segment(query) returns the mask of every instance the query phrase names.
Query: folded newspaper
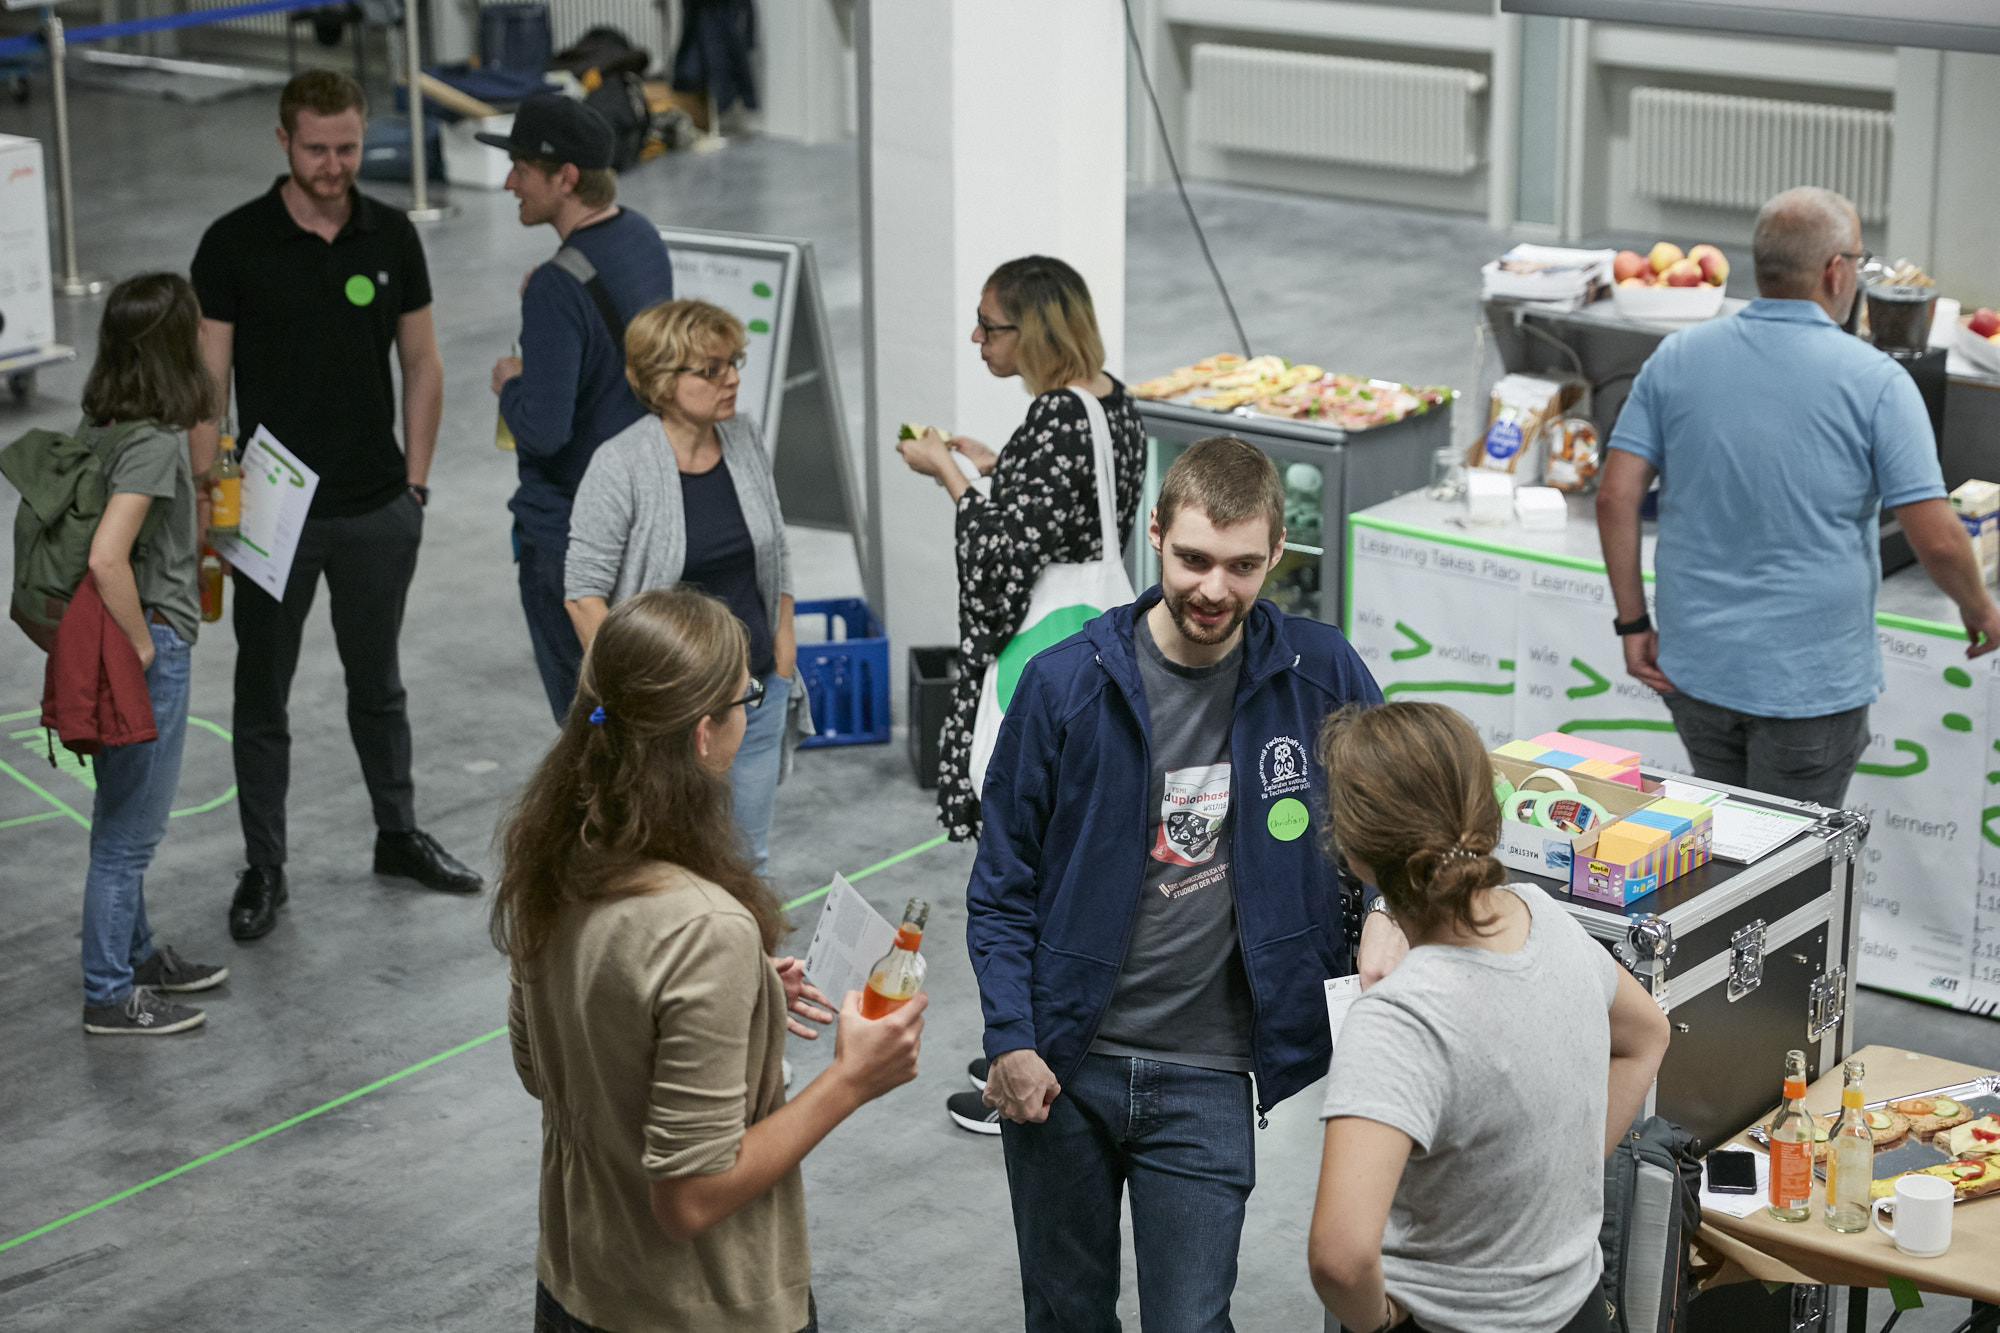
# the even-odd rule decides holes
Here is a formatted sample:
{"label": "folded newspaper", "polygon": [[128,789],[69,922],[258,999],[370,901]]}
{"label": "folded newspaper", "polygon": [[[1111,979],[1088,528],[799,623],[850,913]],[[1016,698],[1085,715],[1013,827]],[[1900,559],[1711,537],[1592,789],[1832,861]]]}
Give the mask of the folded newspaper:
{"label": "folded newspaper", "polygon": [[1523,243],[1482,267],[1483,299],[1498,297],[1538,303],[1572,310],[1595,300],[1600,289],[1609,291],[1615,251],[1554,247]]}

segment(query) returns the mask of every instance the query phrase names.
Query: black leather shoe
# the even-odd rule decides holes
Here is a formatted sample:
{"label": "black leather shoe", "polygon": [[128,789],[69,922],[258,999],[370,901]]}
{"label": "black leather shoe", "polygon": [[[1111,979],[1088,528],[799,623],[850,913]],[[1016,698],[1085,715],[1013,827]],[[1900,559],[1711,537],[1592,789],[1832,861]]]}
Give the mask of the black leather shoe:
{"label": "black leather shoe", "polygon": [[287,881],[282,867],[253,865],[241,873],[229,913],[229,927],[232,937],[240,941],[254,940],[270,933],[276,923],[278,910],[288,899]]}
{"label": "black leather shoe", "polygon": [[450,854],[430,835],[420,830],[406,832],[378,831],[374,854],[373,873],[409,878],[433,890],[461,894],[477,894],[484,888],[483,878]]}

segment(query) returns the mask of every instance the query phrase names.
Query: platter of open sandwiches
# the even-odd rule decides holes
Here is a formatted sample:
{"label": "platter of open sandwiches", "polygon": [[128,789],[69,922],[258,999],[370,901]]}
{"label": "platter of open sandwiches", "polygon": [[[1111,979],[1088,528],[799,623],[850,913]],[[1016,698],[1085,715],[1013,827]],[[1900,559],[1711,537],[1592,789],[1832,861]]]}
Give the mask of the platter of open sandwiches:
{"label": "platter of open sandwiches", "polygon": [[1270,355],[1247,358],[1232,354],[1221,354],[1129,386],[1134,397],[1158,401],[1174,401],[1209,411],[1258,414],[1328,426],[1350,432],[1391,424],[1449,402],[1456,392],[1444,386],[1416,386],[1340,373]]}
{"label": "platter of open sandwiches", "polygon": [[[1958,1202],[2000,1194],[2000,1076],[1987,1076],[1962,1083],[1863,1106],[1875,1144],[1872,1196],[1880,1198],[1893,1196],[1895,1179],[1907,1174],[1931,1174],[1952,1182]],[[1823,1175],[1829,1137],[1838,1115],[1815,1116],[1815,1162]],[[1767,1136],[1761,1127],[1751,1130],[1751,1137],[1768,1147]]]}

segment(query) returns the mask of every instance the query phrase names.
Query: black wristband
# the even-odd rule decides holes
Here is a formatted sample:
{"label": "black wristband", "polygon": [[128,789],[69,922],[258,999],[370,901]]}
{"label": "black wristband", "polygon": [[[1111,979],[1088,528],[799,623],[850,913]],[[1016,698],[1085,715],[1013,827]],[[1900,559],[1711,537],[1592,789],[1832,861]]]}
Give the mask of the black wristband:
{"label": "black wristband", "polygon": [[1632,621],[1618,621],[1614,616],[1614,632],[1621,637],[1650,631],[1653,627],[1648,613],[1643,612]]}

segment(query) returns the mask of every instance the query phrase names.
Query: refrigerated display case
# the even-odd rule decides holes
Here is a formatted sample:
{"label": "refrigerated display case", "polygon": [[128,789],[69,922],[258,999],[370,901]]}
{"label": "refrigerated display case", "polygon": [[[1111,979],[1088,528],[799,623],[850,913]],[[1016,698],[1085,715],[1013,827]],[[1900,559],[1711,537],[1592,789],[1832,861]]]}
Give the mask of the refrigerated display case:
{"label": "refrigerated display case", "polygon": [[1148,436],[1145,496],[1126,562],[1136,587],[1143,589],[1158,581],[1159,561],[1145,537],[1144,515],[1151,515],[1166,469],[1191,442],[1217,435],[1233,435],[1258,447],[1277,464],[1285,493],[1286,550],[1261,593],[1285,611],[1335,624],[1342,623],[1347,515],[1430,484],[1432,454],[1451,445],[1450,402],[1396,422],[1356,431],[1249,412],[1216,412],[1171,402],[1140,400],[1137,405]]}

